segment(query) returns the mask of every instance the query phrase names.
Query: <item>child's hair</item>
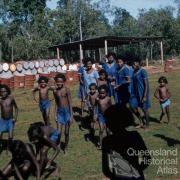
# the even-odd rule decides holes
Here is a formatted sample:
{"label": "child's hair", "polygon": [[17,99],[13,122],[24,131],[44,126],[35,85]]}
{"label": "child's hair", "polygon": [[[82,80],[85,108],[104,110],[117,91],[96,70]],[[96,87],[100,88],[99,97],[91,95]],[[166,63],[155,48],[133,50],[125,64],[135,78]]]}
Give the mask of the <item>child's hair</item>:
{"label": "child's hair", "polygon": [[162,81],[166,84],[168,84],[167,78],[163,76],[162,76],[158,79],[158,83],[160,83]]}
{"label": "child's hair", "polygon": [[5,84],[1,84],[0,87],[0,89],[4,88],[4,90],[5,88],[9,96],[11,94],[11,90],[10,90],[9,86],[8,86]]}
{"label": "child's hair", "polygon": [[121,55],[118,55],[116,59],[116,61],[121,60],[124,62],[125,62],[125,56]]}
{"label": "child's hair", "polygon": [[49,79],[48,78],[44,76],[40,76],[38,80],[38,83],[41,83],[43,81],[46,83],[48,83]]}
{"label": "child's hair", "polygon": [[43,133],[41,127],[42,127],[45,125],[41,122],[37,122],[32,124],[31,124],[27,132],[29,140],[32,141],[36,139],[40,139],[43,135]]}
{"label": "child's hair", "polygon": [[89,86],[89,88],[90,90],[92,86],[93,87],[94,86],[97,90],[97,85],[95,83],[91,83]]}
{"label": "child's hair", "polygon": [[66,79],[66,78],[64,74],[59,73],[59,74],[56,75],[54,79],[56,82],[58,78],[64,79],[63,80],[65,83]]}
{"label": "child's hair", "polygon": [[113,52],[109,52],[106,57],[109,58],[111,56],[115,57],[113,58],[116,59],[116,54]]}
{"label": "child's hair", "polygon": [[108,92],[108,88],[107,85],[101,85],[100,87],[99,85],[98,91],[99,93],[101,89],[103,89],[107,92]]}
{"label": "child's hair", "polygon": [[105,74],[105,78],[106,80],[108,76],[105,70],[103,69],[102,68],[99,72],[99,75]]}
{"label": "child's hair", "polygon": [[26,148],[23,142],[19,140],[14,140],[10,143],[10,147],[9,148],[11,152],[15,155],[19,154],[23,154],[23,153]]}
{"label": "child's hair", "polygon": [[94,61],[92,58],[88,57],[87,58],[86,57],[84,61],[85,63],[85,67],[87,64],[87,62],[91,62],[93,65]]}

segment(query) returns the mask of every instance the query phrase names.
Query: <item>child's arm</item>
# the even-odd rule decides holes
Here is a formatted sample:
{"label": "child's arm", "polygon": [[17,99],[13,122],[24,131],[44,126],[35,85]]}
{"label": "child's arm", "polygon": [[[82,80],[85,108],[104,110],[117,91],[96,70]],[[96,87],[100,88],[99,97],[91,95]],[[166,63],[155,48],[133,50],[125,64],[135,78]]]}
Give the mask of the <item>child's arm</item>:
{"label": "child's arm", "polygon": [[154,95],[155,98],[159,100],[160,100],[159,95],[159,88],[156,88]]}
{"label": "child's arm", "polygon": [[20,180],[24,180],[18,168],[14,162],[13,164],[16,174]]}
{"label": "child's arm", "polygon": [[168,88],[167,89],[167,98],[169,99],[171,96],[171,94]]}
{"label": "child's arm", "polygon": [[38,102],[35,97],[35,93],[40,90],[39,89],[37,86],[36,88],[34,88],[32,92],[33,96],[33,99],[37,102]]}
{"label": "child's arm", "polygon": [[13,105],[15,109],[15,114],[14,118],[15,122],[17,121],[18,113],[19,110],[15,100],[13,97],[12,103],[13,101]]}
{"label": "child's arm", "polygon": [[29,146],[29,145],[26,144],[26,147],[27,151],[31,158],[33,162],[36,167],[37,172],[36,173],[36,180],[40,180],[40,168],[39,164],[32,151]]}
{"label": "child's arm", "polygon": [[142,100],[142,102],[146,102],[146,99],[148,91],[148,80],[146,79],[144,79],[144,94]]}
{"label": "child's arm", "polygon": [[48,138],[45,134],[43,137],[43,138],[49,145],[51,147],[55,150],[54,154],[50,160],[48,162],[46,166],[46,168],[48,168],[57,156],[59,154],[60,150],[54,142],[49,139],[49,136]]}
{"label": "child's arm", "polygon": [[67,89],[67,95],[69,107],[71,116],[70,120],[72,123],[73,119],[73,115],[72,102],[71,93],[69,89]]}

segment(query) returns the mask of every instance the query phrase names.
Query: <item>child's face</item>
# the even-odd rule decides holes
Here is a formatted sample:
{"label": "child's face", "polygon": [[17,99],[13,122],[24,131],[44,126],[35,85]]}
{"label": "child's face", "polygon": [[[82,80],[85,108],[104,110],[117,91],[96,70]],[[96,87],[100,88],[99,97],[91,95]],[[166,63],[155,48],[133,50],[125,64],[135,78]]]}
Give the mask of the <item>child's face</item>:
{"label": "child's face", "polygon": [[57,78],[56,83],[56,84],[58,88],[62,88],[64,85],[64,80],[61,78]]}
{"label": "child's face", "polygon": [[122,59],[118,59],[117,62],[118,67],[120,67],[120,68],[124,65],[124,61]]}
{"label": "child's face", "polygon": [[105,73],[103,73],[99,75],[100,79],[103,80],[104,80],[106,76],[105,77]]}
{"label": "child's face", "polygon": [[159,83],[160,87],[164,87],[166,85],[164,81],[162,79]]}
{"label": "child's face", "polygon": [[8,92],[7,92],[6,88],[1,88],[0,91],[0,95],[2,98],[6,98],[8,96]]}
{"label": "child's face", "polygon": [[134,62],[133,66],[134,70],[138,70],[140,67],[140,66],[139,62]]}
{"label": "child's face", "polygon": [[91,86],[90,91],[91,94],[94,94],[96,91],[96,87],[95,86]]}
{"label": "child's face", "polygon": [[106,93],[107,94],[105,89],[100,89],[99,94],[99,98],[102,99],[106,97]]}
{"label": "child's face", "polygon": [[41,88],[45,88],[47,85],[47,83],[43,80],[41,80],[39,84]]}
{"label": "child's face", "polygon": [[91,69],[92,67],[92,62],[90,61],[88,61],[86,67],[88,68],[86,69]]}

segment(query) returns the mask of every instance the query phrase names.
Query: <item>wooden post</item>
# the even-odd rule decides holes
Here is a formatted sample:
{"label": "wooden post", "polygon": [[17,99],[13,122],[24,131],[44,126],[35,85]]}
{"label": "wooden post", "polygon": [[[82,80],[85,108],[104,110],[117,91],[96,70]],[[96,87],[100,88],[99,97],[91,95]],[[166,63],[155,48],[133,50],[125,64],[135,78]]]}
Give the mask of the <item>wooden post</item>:
{"label": "wooden post", "polygon": [[59,48],[55,49],[57,50],[57,59],[60,59],[60,53]]}
{"label": "wooden post", "polygon": [[101,53],[101,49],[99,47],[99,61],[101,62],[102,57],[100,56],[102,56]]}
{"label": "wooden post", "polygon": [[161,40],[160,44],[161,54],[161,65],[165,64],[164,63],[163,54],[163,42]]}
{"label": "wooden post", "polygon": [[82,44],[79,45],[80,51],[80,64],[82,64],[83,54]]}
{"label": "wooden post", "polygon": [[104,41],[105,45],[105,55],[109,54],[108,53],[107,44],[107,40]]}

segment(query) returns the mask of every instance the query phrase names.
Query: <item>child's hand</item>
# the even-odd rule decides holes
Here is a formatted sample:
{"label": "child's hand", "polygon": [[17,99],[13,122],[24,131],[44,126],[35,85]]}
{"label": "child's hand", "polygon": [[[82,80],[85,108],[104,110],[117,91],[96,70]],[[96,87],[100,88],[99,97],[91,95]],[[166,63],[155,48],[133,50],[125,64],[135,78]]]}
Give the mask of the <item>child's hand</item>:
{"label": "child's hand", "polygon": [[145,96],[142,100],[142,103],[146,102],[147,100]]}

